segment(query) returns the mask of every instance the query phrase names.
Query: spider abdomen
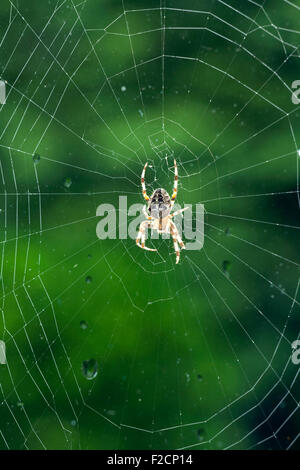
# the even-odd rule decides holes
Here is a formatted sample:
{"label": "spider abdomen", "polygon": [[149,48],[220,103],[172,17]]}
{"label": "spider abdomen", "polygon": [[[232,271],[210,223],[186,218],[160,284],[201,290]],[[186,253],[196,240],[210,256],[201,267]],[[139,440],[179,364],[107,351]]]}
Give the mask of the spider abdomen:
{"label": "spider abdomen", "polygon": [[171,207],[171,204],[170,197],[167,191],[162,188],[158,188],[160,189],[155,190],[153,194],[150,199],[148,208],[150,213],[153,218],[157,218],[161,219],[169,215]]}

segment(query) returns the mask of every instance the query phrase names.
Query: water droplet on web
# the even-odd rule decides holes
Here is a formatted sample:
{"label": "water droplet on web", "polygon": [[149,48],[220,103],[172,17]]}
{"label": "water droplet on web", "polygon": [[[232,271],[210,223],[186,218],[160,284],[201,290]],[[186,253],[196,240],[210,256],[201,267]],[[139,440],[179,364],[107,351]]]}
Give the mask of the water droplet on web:
{"label": "water droplet on web", "polygon": [[231,262],[227,260],[224,260],[222,264],[222,268],[224,273],[228,276],[229,276],[229,271],[231,264]]}
{"label": "water droplet on web", "polygon": [[92,282],[92,277],[91,276],[87,276],[85,279],[85,281],[88,285],[89,284]]}
{"label": "water droplet on web", "polygon": [[76,420],[73,420],[70,422],[71,426],[75,427],[77,423]]}
{"label": "water droplet on web", "polygon": [[69,188],[71,187],[72,183],[72,182],[71,178],[67,177],[66,179],[65,177],[64,183],[64,187],[68,189]]}
{"label": "water droplet on web", "polygon": [[91,380],[95,379],[98,373],[98,364],[96,360],[94,359],[90,359],[82,362],[82,372],[84,376],[87,380]]}
{"label": "water droplet on web", "polygon": [[145,116],[144,115],[141,109],[138,110],[138,111],[141,117]]}
{"label": "water droplet on web", "polygon": [[39,154],[34,154],[33,156],[33,160],[34,164],[38,164],[38,162],[39,162],[41,158]]}
{"label": "water droplet on web", "polygon": [[125,87],[127,86],[121,86],[121,91],[124,92],[125,92],[127,88]]}
{"label": "water droplet on web", "polygon": [[80,327],[84,330],[88,328],[88,325],[86,321],[82,320],[81,322],[80,320]]}

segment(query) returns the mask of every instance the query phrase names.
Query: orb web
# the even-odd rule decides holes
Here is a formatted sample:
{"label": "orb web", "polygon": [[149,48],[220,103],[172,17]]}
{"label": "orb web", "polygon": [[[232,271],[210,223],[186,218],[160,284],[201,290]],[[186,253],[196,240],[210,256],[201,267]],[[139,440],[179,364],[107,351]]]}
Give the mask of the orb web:
{"label": "orb web", "polygon": [[[0,9],[0,78],[6,89],[6,98],[0,106],[1,256],[1,336],[0,389],[0,448],[225,449],[296,449],[299,445],[299,365],[292,360],[292,343],[299,338],[299,117],[298,103],[292,88],[299,62],[298,5],[286,0],[275,6],[263,1],[227,2],[220,0],[202,2],[171,0],[152,2],[109,2],[64,0],[41,3],[3,0]],[[143,202],[139,178],[146,160],[149,164],[146,181],[149,193],[158,187],[172,188],[174,157],[179,169],[178,204],[205,205],[204,248],[182,251],[180,264],[176,266],[172,242],[162,238],[148,241],[158,252],[144,252],[128,237],[100,240],[96,237],[97,206],[111,203],[116,209],[117,224],[124,214],[119,197],[126,196],[127,206]]]}

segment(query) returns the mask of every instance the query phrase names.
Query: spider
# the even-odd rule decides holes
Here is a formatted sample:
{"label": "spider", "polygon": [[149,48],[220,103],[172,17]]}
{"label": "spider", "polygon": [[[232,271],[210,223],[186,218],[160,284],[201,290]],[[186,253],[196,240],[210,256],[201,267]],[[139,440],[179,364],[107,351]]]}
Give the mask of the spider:
{"label": "spider", "polygon": [[156,189],[150,198],[147,195],[145,183],[145,173],[148,163],[145,164],[141,176],[142,191],[144,199],[148,202],[148,208],[143,207],[143,212],[146,216],[146,220],[141,222],[137,236],[136,243],[139,247],[149,251],[158,251],[155,249],[149,248],[145,246],[145,232],[147,227],[155,230],[159,233],[170,233],[173,240],[176,257],[176,264],[178,264],[180,257],[179,243],[181,249],[185,249],[185,246],[182,240],[175,224],[171,219],[176,215],[189,208],[181,209],[171,214],[171,211],[177,195],[178,175],[176,160],[174,160],[174,173],[175,173],[173,194],[171,198],[166,190],[162,188]]}

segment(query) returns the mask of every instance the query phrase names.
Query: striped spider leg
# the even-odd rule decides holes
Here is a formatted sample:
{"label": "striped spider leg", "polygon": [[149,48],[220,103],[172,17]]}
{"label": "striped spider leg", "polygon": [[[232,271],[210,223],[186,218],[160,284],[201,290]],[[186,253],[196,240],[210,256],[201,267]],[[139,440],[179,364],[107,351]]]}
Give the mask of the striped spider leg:
{"label": "striped spider leg", "polygon": [[151,220],[146,220],[140,223],[139,230],[136,241],[137,246],[144,249],[148,251],[158,251],[155,249],[149,248],[145,246],[145,232],[146,228],[152,228],[152,224]]}
{"label": "striped spider leg", "polygon": [[185,249],[185,246],[181,238],[177,228],[174,222],[170,220],[170,232],[173,240],[175,253],[176,253],[176,263],[177,265],[180,259],[180,251],[178,245],[179,244],[181,248],[181,249]]}

